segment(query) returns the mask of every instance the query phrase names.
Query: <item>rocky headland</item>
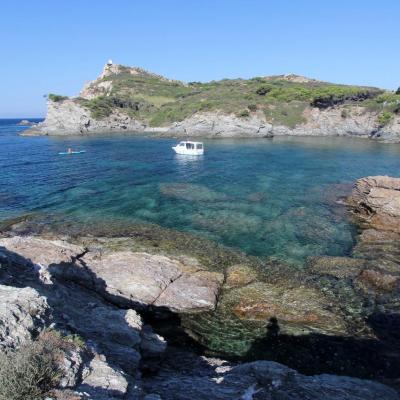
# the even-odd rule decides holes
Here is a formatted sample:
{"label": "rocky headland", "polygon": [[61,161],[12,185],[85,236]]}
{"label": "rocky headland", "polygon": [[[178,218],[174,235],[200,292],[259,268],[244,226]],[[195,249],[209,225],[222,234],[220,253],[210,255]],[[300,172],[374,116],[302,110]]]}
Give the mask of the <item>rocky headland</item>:
{"label": "rocky headland", "polygon": [[106,64],[99,78],[87,84],[78,96],[72,98],[51,94],[48,98],[48,109],[45,121],[22,133],[26,135],[85,135],[120,132],[150,133],[168,136],[191,137],[269,137],[283,135],[318,136],[352,136],[391,141],[400,141],[400,94],[369,87],[337,85],[293,75],[254,78],[249,80],[237,79],[214,81],[207,83],[194,82],[188,83],[167,79],[139,68],[110,64]]}
{"label": "rocky headland", "polygon": [[385,177],[369,177],[358,180],[346,201],[350,216],[359,229],[352,255],[347,257],[311,257],[302,269],[273,260],[260,260],[187,234],[146,226],[131,227],[124,232],[74,231],[65,224],[50,226],[49,222],[30,218],[12,221],[0,227],[0,355],[4,361],[0,366],[0,398],[10,398],[9,374],[16,373],[13,364],[31,362],[44,354],[57,372],[50,387],[41,387],[42,392],[53,399],[276,399],[397,399],[400,367],[400,257],[400,179]]}

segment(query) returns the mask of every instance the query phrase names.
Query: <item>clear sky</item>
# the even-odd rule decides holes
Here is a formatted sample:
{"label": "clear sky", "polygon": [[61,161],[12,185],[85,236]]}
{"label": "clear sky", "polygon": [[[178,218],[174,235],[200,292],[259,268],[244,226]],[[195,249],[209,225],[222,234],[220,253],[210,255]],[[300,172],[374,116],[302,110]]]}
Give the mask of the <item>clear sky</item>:
{"label": "clear sky", "polygon": [[96,78],[107,59],[111,58],[116,63],[138,66],[169,77],[186,81],[205,81],[224,78],[248,77],[288,73],[294,73],[333,82],[377,86],[390,89],[400,87],[400,0],[196,0],[1,0],[0,15],[0,117],[45,116],[45,100],[42,95],[50,92],[67,95],[76,95],[86,81]]}

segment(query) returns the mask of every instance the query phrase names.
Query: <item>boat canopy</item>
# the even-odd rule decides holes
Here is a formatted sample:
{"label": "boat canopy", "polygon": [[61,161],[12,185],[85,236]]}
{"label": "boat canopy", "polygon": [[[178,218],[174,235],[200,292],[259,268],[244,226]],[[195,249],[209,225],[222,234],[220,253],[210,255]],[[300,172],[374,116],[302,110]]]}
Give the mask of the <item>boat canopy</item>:
{"label": "boat canopy", "polygon": [[182,141],[177,145],[180,147],[185,147],[185,148],[190,150],[193,149],[203,149],[203,143],[201,142],[183,141]]}

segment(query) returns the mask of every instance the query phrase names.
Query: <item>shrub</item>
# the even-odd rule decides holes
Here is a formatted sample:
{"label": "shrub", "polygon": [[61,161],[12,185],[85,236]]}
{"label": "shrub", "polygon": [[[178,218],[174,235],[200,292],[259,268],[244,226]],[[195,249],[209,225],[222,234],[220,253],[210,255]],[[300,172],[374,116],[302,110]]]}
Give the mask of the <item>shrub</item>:
{"label": "shrub", "polygon": [[90,110],[91,116],[95,119],[101,119],[109,116],[112,112],[114,105],[112,101],[109,97],[99,96],[99,97],[88,100],[81,99],[81,104],[85,107]]}
{"label": "shrub", "polygon": [[400,95],[400,86],[396,91],[395,93],[396,95]]}
{"label": "shrub", "polygon": [[379,126],[382,127],[388,124],[393,117],[393,115],[391,112],[383,111],[378,115],[377,120]]}
{"label": "shrub", "polygon": [[271,91],[271,88],[264,86],[261,87],[256,90],[256,94],[262,96],[264,96]]}
{"label": "shrub", "polygon": [[76,337],[64,337],[59,333],[55,331],[48,331],[41,334],[37,340],[28,342],[16,350],[6,351],[0,351],[0,400],[36,400],[43,399],[52,390],[57,387],[61,377],[60,362],[66,350],[78,347],[76,342],[78,341]]}
{"label": "shrub", "polygon": [[302,102],[292,102],[288,104],[276,104],[272,107],[266,108],[264,111],[265,116],[268,121],[274,124],[286,126],[290,128],[294,128],[296,126],[306,122],[303,113],[308,103]]}
{"label": "shrub", "polygon": [[49,100],[56,102],[60,102],[67,99],[69,98],[67,96],[63,96],[51,93],[48,96]]}
{"label": "shrub", "polygon": [[250,114],[248,110],[244,110],[240,111],[237,115],[239,117],[245,118],[250,116]]}
{"label": "shrub", "polygon": [[253,77],[255,78],[251,78],[250,81],[257,82],[264,82],[264,78],[262,77]]}

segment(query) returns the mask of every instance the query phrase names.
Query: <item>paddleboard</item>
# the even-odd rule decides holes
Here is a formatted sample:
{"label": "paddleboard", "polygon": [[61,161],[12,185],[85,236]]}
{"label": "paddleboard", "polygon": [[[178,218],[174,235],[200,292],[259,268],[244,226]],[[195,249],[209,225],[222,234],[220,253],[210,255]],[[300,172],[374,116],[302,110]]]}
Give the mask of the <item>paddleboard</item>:
{"label": "paddleboard", "polygon": [[79,154],[87,152],[85,150],[81,150],[81,151],[64,152],[60,152],[57,154],[62,155],[78,154]]}

